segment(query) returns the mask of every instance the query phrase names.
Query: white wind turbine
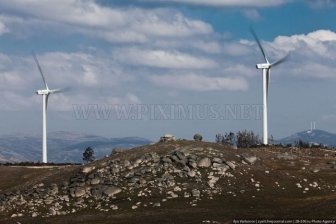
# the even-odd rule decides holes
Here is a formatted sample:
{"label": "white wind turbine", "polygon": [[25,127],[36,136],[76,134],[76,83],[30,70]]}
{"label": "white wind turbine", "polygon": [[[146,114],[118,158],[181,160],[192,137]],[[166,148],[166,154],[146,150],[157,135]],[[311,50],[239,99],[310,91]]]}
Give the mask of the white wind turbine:
{"label": "white wind turbine", "polygon": [[39,90],[36,91],[37,94],[43,96],[43,103],[42,122],[42,161],[43,163],[47,163],[47,140],[46,123],[46,119],[48,103],[48,99],[50,94],[63,92],[66,89],[56,89],[50,90],[48,86],[46,81],[39,63],[37,58],[35,54],[33,54],[33,56],[37,66],[42,78],[45,85],[45,89]]}
{"label": "white wind turbine", "polygon": [[257,64],[256,67],[258,69],[262,69],[263,85],[263,143],[264,145],[268,145],[268,92],[270,75],[270,71],[271,67],[273,67],[282,63],[288,58],[289,54],[288,54],[282,58],[272,63],[269,63],[264,50],[258,37],[252,28],[251,27],[251,32],[254,37],[256,41],[265,60],[265,63]]}

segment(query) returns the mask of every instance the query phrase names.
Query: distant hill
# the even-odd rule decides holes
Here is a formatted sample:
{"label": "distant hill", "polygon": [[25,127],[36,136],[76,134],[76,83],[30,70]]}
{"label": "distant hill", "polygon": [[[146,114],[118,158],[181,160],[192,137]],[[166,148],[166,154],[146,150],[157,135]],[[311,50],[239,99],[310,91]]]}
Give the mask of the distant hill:
{"label": "distant hill", "polygon": [[294,144],[296,141],[301,140],[305,142],[323,144],[335,147],[336,145],[336,134],[321,130],[311,130],[299,132],[277,141],[278,143],[289,144]]}
{"label": "distant hill", "polygon": [[[112,148],[119,147],[126,148],[130,148],[151,143],[151,141],[147,139],[136,137],[114,138],[108,138],[100,136],[70,132],[61,131],[59,132],[54,132],[48,133],[48,161],[53,162],[82,162],[82,154],[86,147],[90,146],[94,149],[96,158],[101,158],[111,153]],[[0,136],[0,162],[38,161],[41,161],[41,135],[17,134],[12,135],[6,135]]]}

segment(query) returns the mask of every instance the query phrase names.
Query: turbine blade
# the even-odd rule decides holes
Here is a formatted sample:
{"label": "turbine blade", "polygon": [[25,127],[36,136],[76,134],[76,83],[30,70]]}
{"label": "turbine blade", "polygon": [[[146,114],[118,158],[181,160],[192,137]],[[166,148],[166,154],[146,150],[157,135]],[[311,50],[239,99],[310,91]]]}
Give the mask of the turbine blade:
{"label": "turbine blade", "polygon": [[41,67],[37,58],[35,54],[33,53],[32,53],[36,64],[40,73],[46,88],[47,89],[49,89],[46,81],[42,71]]}
{"label": "turbine blade", "polygon": [[66,88],[62,88],[50,90],[50,93],[58,93],[70,91],[72,89],[69,87],[64,87]]}
{"label": "turbine blade", "polygon": [[257,43],[264,58],[267,63],[269,63],[269,62],[267,58],[264,50],[258,37],[252,27],[251,26],[250,31],[252,34]]}
{"label": "turbine blade", "polygon": [[289,53],[287,54],[282,58],[278,60],[271,64],[271,67],[278,65],[288,60],[289,56],[291,55]]}

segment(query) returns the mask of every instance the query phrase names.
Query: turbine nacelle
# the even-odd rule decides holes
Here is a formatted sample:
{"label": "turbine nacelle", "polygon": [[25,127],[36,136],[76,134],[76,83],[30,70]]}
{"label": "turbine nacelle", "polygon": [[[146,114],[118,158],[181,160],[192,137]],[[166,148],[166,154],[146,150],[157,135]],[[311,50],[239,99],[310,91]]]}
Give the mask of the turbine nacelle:
{"label": "turbine nacelle", "polygon": [[268,63],[265,63],[261,64],[257,64],[256,67],[258,69],[269,69],[271,66],[272,65]]}
{"label": "turbine nacelle", "polygon": [[45,89],[43,90],[37,90],[36,93],[38,95],[48,95],[50,92],[50,90]]}

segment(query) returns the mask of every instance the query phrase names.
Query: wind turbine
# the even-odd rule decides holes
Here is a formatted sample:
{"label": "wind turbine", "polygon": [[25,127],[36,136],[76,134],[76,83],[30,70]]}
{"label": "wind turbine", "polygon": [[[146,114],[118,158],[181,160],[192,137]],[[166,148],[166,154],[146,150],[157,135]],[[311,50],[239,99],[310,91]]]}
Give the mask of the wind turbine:
{"label": "wind turbine", "polygon": [[37,58],[35,54],[33,54],[33,56],[39,71],[41,75],[43,81],[45,85],[45,89],[39,90],[36,91],[36,94],[41,95],[42,95],[43,102],[42,121],[42,161],[43,163],[47,163],[47,140],[46,123],[47,119],[46,121],[48,103],[48,99],[50,94],[59,93],[64,91],[64,89],[54,89],[50,90],[48,86],[41,68]]}
{"label": "wind turbine", "polygon": [[263,56],[266,62],[255,65],[257,69],[262,69],[263,89],[263,143],[264,145],[268,145],[268,91],[269,87],[270,71],[271,67],[277,66],[278,65],[282,63],[288,58],[289,54],[288,54],[282,58],[272,63],[270,63],[266,55],[264,50],[258,37],[252,28],[251,27],[251,32],[255,39]]}

